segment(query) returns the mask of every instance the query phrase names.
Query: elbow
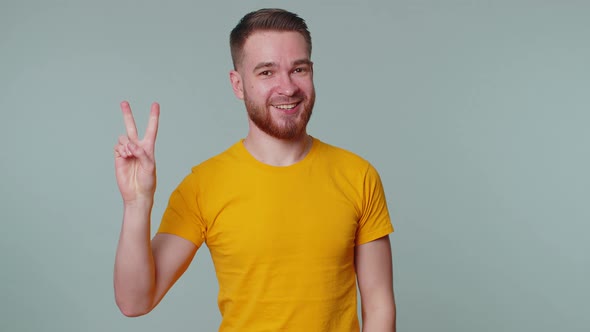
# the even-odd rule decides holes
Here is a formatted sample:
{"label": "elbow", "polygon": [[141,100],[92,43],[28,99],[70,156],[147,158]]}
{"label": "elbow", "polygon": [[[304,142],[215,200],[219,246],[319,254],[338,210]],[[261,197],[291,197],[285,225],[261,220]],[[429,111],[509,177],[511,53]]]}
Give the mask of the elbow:
{"label": "elbow", "polygon": [[383,303],[380,305],[376,305],[369,307],[362,306],[362,314],[363,326],[368,328],[365,330],[371,330],[375,329],[381,331],[395,331],[396,321],[396,308],[395,303]]}
{"label": "elbow", "polygon": [[134,308],[131,308],[119,306],[120,312],[125,316],[130,318],[142,316],[148,313],[150,311],[142,310],[138,310]]}
{"label": "elbow", "polygon": [[127,301],[118,297],[115,298],[117,306],[122,314],[127,317],[137,317],[145,315],[149,313],[153,308],[153,307],[149,305],[131,301]]}
{"label": "elbow", "polygon": [[126,305],[124,305],[117,303],[118,307],[120,311],[124,316],[132,318],[133,317],[137,317],[145,315],[151,311],[151,309],[141,308],[142,307],[137,307]]}

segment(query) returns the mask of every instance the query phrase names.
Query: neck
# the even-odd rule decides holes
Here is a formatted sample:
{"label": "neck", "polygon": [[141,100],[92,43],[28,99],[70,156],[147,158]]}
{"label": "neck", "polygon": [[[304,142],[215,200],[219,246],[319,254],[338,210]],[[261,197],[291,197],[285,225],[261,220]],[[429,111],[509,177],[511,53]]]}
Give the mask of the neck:
{"label": "neck", "polygon": [[263,163],[273,166],[287,166],[292,165],[303,159],[310,150],[312,143],[312,138],[305,132],[297,138],[286,140],[278,139],[251,127],[248,134],[244,141],[244,146],[254,158]]}

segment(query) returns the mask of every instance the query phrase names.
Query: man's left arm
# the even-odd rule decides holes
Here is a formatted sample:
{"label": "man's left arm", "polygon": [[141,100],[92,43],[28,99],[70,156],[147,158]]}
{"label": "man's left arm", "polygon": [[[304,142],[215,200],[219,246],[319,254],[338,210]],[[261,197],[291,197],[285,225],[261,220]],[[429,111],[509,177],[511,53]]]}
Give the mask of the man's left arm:
{"label": "man's left arm", "polygon": [[355,250],[355,261],[358,284],[361,297],[362,315],[362,332],[395,332],[396,310],[393,289],[392,257],[389,236],[387,235],[376,240],[357,246]]}

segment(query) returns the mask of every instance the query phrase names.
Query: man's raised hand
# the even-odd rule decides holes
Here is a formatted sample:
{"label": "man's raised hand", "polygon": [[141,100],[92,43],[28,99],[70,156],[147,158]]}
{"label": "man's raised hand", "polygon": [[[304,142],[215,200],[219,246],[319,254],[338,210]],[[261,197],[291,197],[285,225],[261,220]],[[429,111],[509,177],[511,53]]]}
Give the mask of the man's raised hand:
{"label": "man's raised hand", "polygon": [[143,139],[139,140],[134,119],[128,102],[125,101],[121,103],[121,109],[123,114],[127,135],[120,136],[118,143],[115,147],[115,168],[117,183],[123,199],[124,203],[132,203],[141,200],[153,200],[153,196],[156,188],[156,172],[154,152],[158,126],[159,114],[160,112],[158,103],[153,103],[151,107],[150,117],[145,134]]}

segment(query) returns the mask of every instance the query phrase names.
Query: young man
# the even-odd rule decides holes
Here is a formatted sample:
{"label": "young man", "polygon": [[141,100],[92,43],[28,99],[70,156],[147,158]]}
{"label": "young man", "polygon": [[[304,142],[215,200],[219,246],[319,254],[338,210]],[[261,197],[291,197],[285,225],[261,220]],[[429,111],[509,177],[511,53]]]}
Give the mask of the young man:
{"label": "young man", "polygon": [[313,64],[311,60],[311,38],[304,20],[292,13],[277,9],[264,9],[246,15],[232,31],[230,41],[234,68],[229,75],[235,96],[244,101],[249,117],[249,130],[247,136],[222,153],[196,166],[171,195],[157,234],[150,242],[150,216],[156,184],[154,149],[160,106],[153,104],[145,138],[139,140],[129,104],[123,101],[122,106],[127,132],[115,147],[116,176],[124,203],[124,218],[116,257],[114,279],[116,302],[126,316],[141,316],[152,310],[186,269],[200,246],[205,242],[211,253],[219,283],[219,306],[222,316],[221,331],[360,331],[357,313],[356,282],[360,289],[364,331],[395,331],[395,314],[389,234],[393,231],[378,173],[368,162],[349,152],[327,144],[307,134],[306,127],[314,106]]}

